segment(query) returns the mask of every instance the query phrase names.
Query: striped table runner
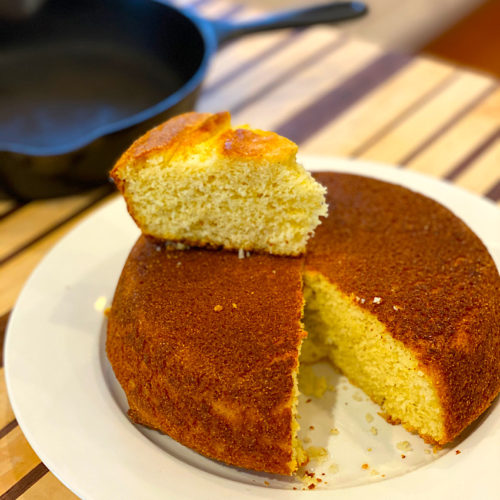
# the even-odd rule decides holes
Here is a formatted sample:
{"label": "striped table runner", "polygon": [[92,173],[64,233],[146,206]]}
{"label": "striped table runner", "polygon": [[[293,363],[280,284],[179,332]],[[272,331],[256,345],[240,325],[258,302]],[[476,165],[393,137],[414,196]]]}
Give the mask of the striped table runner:
{"label": "striped table runner", "polygon": [[[466,189],[489,198],[500,206],[500,87],[495,79],[433,60],[387,52],[372,43],[345,36],[340,29],[322,26],[252,35],[222,47],[213,60],[198,105],[200,111],[230,110],[235,124],[247,123],[285,135],[299,144],[301,153],[332,155],[385,162],[447,180]],[[110,187],[106,186],[71,197],[20,204],[12,200],[0,200],[0,334],[4,334],[9,314],[26,279],[45,253],[70,229],[115,195]],[[7,397],[3,371],[0,367],[0,499],[68,499],[76,497],[52,475],[31,449],[16,421]],[[178,0],[178,4],[195,9],[204,16],[227,19],[246,19],[259,13],[224,0]]]}

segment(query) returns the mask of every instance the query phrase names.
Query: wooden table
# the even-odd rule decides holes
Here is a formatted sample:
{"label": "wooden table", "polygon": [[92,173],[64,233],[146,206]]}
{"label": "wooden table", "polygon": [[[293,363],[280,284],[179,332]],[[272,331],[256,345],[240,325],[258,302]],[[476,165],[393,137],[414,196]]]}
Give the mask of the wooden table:
{"label": "wooden table", "polygon": [[[301,153],[331,155],[371,160],[397,165],[443,179],[500,203],[500,87],[496,79],[432,60],[387,52],[371,43],[343,35],[341,30],[330,27],[316,27],[302,30],[289,30],[250,36],[221,49],[214,60],[198,105],[199,110],[231,110],[234,124],[249,123],[256,127],[276,131],[299,143]],[[115,195],[109,187],[100,187],[76,196],[19,204],[12,200],[0,201],[0,333],[4,334],[9,314],[26,279],[49,249],[68,231]],[[17,423],[9,402],[1,367],[0,388],[0,499],[68,499],[76,497],[53,476],[32,450]],[[222,0],[194,0],[194,4],[201,13],[215,17],[243,17],[253,15],[249,11]]]}

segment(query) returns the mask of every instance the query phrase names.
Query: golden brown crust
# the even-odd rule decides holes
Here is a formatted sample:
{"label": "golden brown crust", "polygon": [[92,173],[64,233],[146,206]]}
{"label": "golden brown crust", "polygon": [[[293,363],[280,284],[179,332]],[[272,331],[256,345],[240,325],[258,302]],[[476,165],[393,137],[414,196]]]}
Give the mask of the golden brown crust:
{"label": "golden brown crust", "polygon": [[486,409],[500,390],[500,278],[495,265],[481,241],[465,224],[440,204],[402,187],[367,178],[345,174],[317,173],[314,177],[327,188],[330,214],[317,229],[314,237],[309,243],[306,258],[306,270],[320,272],[347,294],[356,298],[358,305],[373,313],[397,339],[414,352],[424,371],[429,374],[436,385],[444,410],[446,436],[443,443],[451,440]]}
{"label": "golden brown crust", "polygon": [[110,172],[110,176],[120,191],[125,193],[125,167],[140,168],[144,165],[144,160],[153,155],[161,153],[166,162],[175,155],[189,155],[195,146],[208,140],[217,137],[212,147],[222,157],[250,160],[285,161],[296,154],[297,146],[291,141],[275,133],[243,128],[231,129],[231,118],[229,112],[220,112],[215,114],[190,112],[172,118],[149,131],[138,139],[124,152]]}
{"label": "golden brown crust", "polygon": [[123,193],[124,189],[122,170],[126,165],[142,159],[156,152],[160,151],[168,157],[172,156],[179,147],[188,148],[206,140],[220,131],[229,127],[230,123],[230,114],[226,112],[220,112],[215,114],[190,112],[172,118],[152,129],[138,139],[124,152],[111,171],[110,176],[114,181],[119,190]]}
{"label": "golden brown crust", "polygon": [[221,156],[236,158],[254,159],[258,160],[264,158],[268,161],[278,161],[281,159],[287,159],[291,156],[297,154],[297,145],[291,141],[273,132],[256,131],[247,129],[228,130],[221,135],[218,142]]}
{"label": "golden brown crust", "polygon": [[303,259],[257,255],[241,260],[235,253],[208,250],[168,251],[142,236],[136,244],[124,267],[109,315],[107,353],[116,375],[128,396],[131,419],[162,431],[189,447],[209,457],[246,468],[284,474],[291,474],[293,373],[298,364],[298,348],[304,334],[300,321],[302,306],[301,278]]}

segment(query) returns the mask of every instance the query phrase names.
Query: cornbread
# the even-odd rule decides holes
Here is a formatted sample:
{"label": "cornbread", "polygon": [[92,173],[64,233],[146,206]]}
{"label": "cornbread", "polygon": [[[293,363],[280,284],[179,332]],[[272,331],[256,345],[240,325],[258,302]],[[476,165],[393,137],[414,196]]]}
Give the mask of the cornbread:
{"label": "cornbread", "polygon": [[327,357],[355,384],[380,405],[388,420],[417,432],[429,442],[444,444],[452,440],[488,407],[500,389],[500,276],[486,248],[465,224],[439,203],[402,187],[367,178],[345,174],[319,173],[315,176],[328,190],[327,202],[336,204],[308,246],[304,277],[305,314],[304,323],[309,336],[303,347],[304,361]]}
{"label": "cornbread", "polygon": [[274,133],[240,127],[232,129],[228,112],[214,114],[193,112],[175,117],[152,130],[132,144],[115,165],[110,174],[125,198],[129,212],[143,233],[161,240],[177,241],[196,246],[222,247],[226,249],[253,251],[284,255],[298,255],[304,252],[307,240],[320,221],[319,217],[327,213],[324,188],[296,161],[297,146],[289,140]]}
{"label": "cornbread", "polygon": [[298,422],[296,412],[298,360],[307,370],[309,362],[327,357],[355,384],[378,404],[388,420],[418,433],[428,442],[443,444],[452,440],[487,408],[500,390],[500,276],[484,245],[463,222],[440,204],[404,188],[376,180],[352,175],[322,172],[313,175],[326,189],[330,212],[311,239],[304,257],[256,255],[240,260],[236,253],[202,249],[172,250],[141,237],[125,265],[109,315],[107,353],[117,377],[128,398],[132,420],[160,430],[202,454],[240,467],[291,475],[306,458],[297,439]]}
{"label": "cornbread", "polygon": [[300,320],[303,306],[301,273],[304,258],[253,255],[247,259],[238,259],[237,253],[199,249],[170,250],[142,236],[133,249],[123,269],[108,319],[107,354],[116,375],[128,398],[130,418],[134,421],[162,431],[183,444],[209,457],[237,466],[281,474],[291,474],[305,458],[296,440],[298,425],[294,416],[297,396],[296,379],[300,343],[305,334]]}

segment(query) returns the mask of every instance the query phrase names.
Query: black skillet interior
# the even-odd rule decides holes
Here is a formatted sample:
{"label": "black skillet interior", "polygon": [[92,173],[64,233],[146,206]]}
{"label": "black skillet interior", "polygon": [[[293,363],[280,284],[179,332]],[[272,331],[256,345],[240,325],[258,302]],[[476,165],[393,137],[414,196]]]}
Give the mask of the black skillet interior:
{"label": "black skillet interior", "polygon": [[91,135],[102,135],[103,127],[112,129],[112,125],[154,106],[182,87],[198,71],[205,52],[204,40],[188,19],[177,11],[154,2],[113,0],[49,0],[37,14],[25,20],[1,23],[0,94],[0,148],[37,154],[57,154],[71,151],[89,141]]}

